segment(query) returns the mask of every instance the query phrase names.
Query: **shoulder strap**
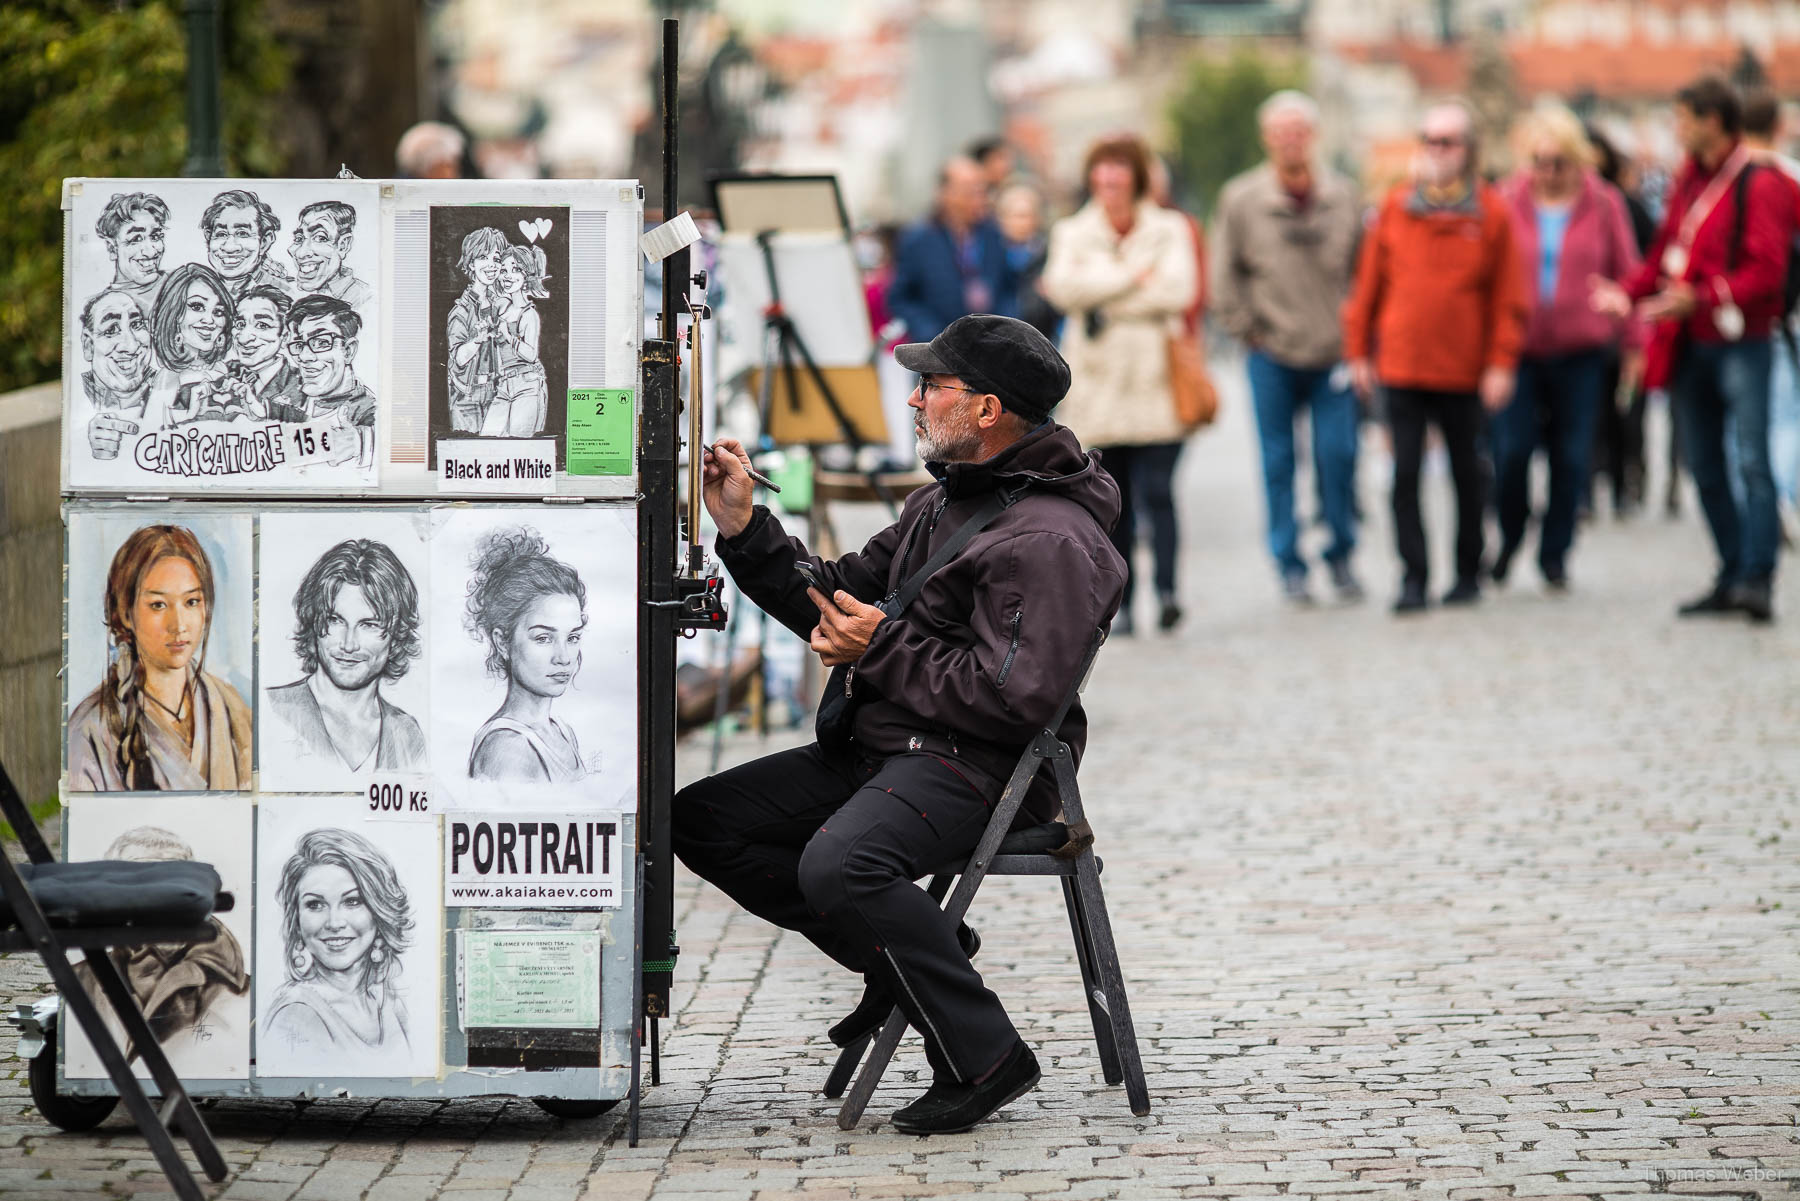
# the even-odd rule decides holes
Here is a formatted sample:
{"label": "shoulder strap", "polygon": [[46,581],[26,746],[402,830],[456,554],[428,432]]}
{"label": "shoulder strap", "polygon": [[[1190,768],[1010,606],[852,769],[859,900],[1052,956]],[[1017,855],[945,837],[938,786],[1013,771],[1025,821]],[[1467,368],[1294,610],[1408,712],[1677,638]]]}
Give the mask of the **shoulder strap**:
{"label": "shoulder strap", "polygon": [[1748,180],[1757,169],[1757,163],[1748,163],[1740,172],[1734,184],[1734,205],[1733,222],[1728,253],[1727,272],[1736,272],[1741,254],[1745,223],[1745,210]]}
{"label": "shoulder strap", "polygon": [[973,537],[1015,503],[1027,490],[1026,485],[1015,489],[997,488],[976,512],[946,540],[922,567],[910,575],[888,599],[880,606],[888,616],[894,616],[905,610],[916,598],[928,579],[945,565],[971,541]]}

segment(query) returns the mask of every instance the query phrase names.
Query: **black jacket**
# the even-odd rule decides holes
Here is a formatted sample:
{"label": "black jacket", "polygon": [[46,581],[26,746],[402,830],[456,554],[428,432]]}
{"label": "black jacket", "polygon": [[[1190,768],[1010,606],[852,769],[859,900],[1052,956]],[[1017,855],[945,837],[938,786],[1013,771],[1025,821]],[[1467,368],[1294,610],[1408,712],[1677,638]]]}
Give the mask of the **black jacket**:
{"label": "black jacket", "polygon": [[[974,512],[995,488],[1031,485],[1021,500],[1002,513],[929,580],[906,612],[881,621],[854,673],[854,739],[861,752],[881,757],[913,750],[950,751],[994,780],[1005,781],[1029,741],[1047,724],[1070,687],[1095,630],[1109,623],[1118,609],[1125,581],[1125,565],[1106,537],[1121,510],[1117,486],[1067,428],[1046,424],[983,463],[927,464],[940,483],[911,493],[898,522],[874,536],[863,549],[830,563],[813,557],[760,505],[744,532],[717,545],[723,561],[746,596],[802,638],[809,637],[819,615],[793,565],[806,556],[830,584],[869,604],[884,599]],[[1085,743],[1086,719],[1078,700],[1058,732],[1079,758]],[[904,564],[896,561],[910,530],[921,519],[926,524]],[[1047,793],[1040,786],[1031,809],[1047,817]]]}

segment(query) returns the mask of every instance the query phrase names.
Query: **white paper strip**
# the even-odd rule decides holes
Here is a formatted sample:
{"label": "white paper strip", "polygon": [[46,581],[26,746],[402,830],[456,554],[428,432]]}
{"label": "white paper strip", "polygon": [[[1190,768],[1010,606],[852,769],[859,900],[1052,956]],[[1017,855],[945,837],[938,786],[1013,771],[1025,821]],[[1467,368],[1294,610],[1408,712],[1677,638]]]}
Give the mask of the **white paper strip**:
{"label": "white paper strip", "polygon": [[655,264],[679,250],[700,240],[700,234],[690,214],[684,211],[671,220],[643,234],[640,239],[640,247],[648,263]]}

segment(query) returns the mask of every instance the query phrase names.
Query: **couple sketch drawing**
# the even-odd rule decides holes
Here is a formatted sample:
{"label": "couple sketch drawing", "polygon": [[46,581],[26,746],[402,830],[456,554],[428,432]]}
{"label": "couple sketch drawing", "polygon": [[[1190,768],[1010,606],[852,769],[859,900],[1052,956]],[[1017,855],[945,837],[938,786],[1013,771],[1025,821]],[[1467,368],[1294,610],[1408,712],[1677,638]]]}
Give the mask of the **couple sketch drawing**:
{"label": "couple sketch drawing", "polygon": [[538,353],[542,321],[532,300],[548,298],[546,253],[539,246],[510,244],[500,229],[482,226],[464,237],[457,269],[470,281],[452,309],[447,322],[449,354],[448,373],[451,424],[454,431],[486,437],[528,437],[544,431],[548,402],[546,375]]}

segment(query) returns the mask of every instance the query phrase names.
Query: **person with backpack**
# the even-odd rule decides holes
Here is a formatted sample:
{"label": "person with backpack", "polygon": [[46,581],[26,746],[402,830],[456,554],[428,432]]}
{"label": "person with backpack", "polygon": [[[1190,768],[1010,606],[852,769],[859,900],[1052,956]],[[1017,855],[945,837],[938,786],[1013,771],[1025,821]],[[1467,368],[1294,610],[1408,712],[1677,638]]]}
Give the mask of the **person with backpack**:
{"label": "person with backpack", "polygon": [[[1646,385],[1667,386],[1688,465],[1720,560],[1712,588],[1677,611],[1681,617],[1743,613],[1759,624],[1773,620],[1773,584],[1780,533],[1769,451],[1769,388],[1774,334],[1781,316],[1792,203],[1780,173],[1758,166],[1742,141],[1742,103],[1736,90],[1722,78],[1705,75],[1676,94],[1676,133],[1689,157],[1670,190],[1665,217],[1642,268],[1621,284],[1595,276],[1590,282],[1593,307],[1623,318],[1634,313],[1654,325],[1646,363]],[[1726,455],[1727,430],[1734,439],[1735,456]]]}
{"label": "person with backpack", "polygon": [[1791,545],[1800,543],[1800,162],[1776,150],[1781,111],[1778,99],[1768,88],[1759,88],[1746,95],[1744,109],[1744,141],[1759,167],[1778,173],[1789,185],[1793,208],[1782,311],[1783,315],[1772,358],[1770,454],[1772,472],[1785,539]]}

